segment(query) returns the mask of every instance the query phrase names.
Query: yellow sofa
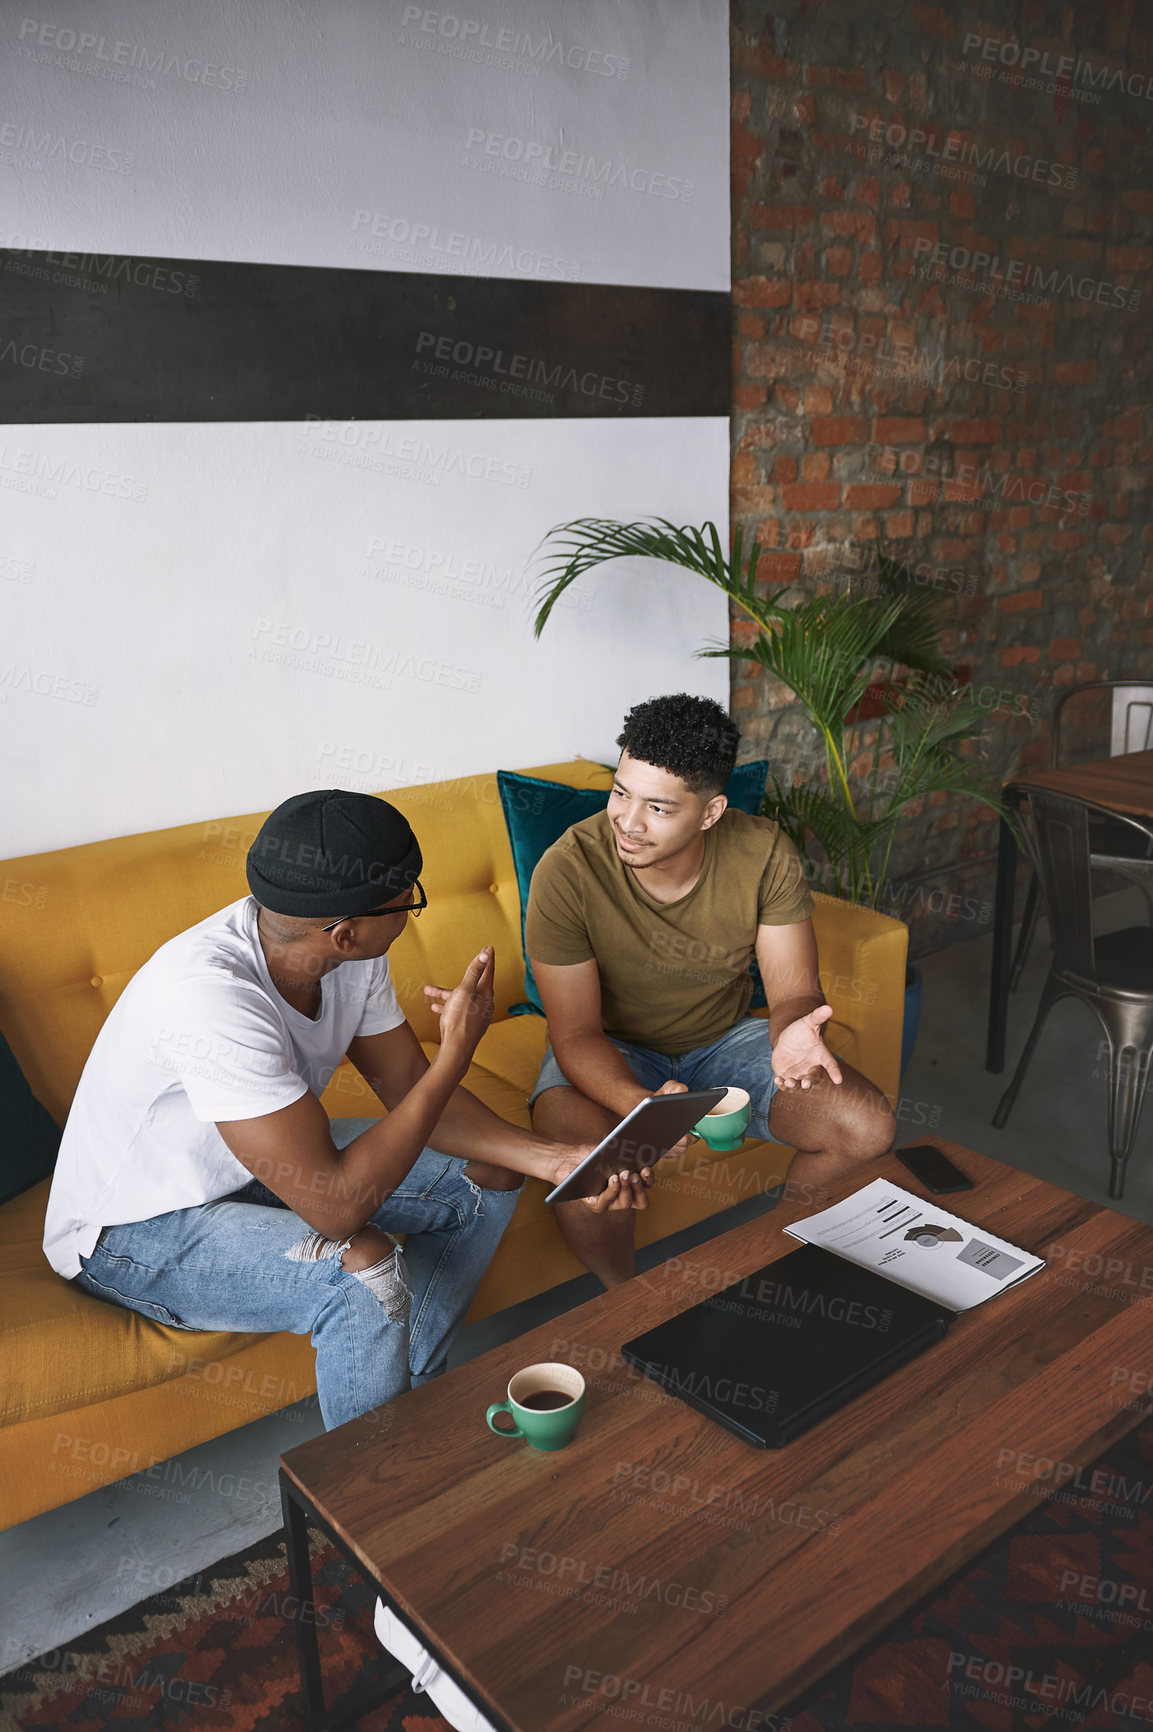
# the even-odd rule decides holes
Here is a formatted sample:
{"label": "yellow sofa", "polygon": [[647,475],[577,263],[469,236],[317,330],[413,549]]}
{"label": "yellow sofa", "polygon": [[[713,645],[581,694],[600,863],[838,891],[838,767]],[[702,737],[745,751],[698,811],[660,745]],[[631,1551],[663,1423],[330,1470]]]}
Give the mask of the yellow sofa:
{"label": "yellow sofa", "polygon": [[[314,1352],[307,1337],[177,1331],[91,1298],[54,1274],[40,1250],[49,1180],[0,1207],[0,1526],[9,1526],[154,1464],[315,1391]],[[265,813],[100,842],[7,862],[0,870],[0,1024],[37,1095],[61,1124],[100,1025],[128,980],[162,942],[245,893],[246,850]],[[399,997],[419,1038],[432,1050],[437,1024],[420,991],[425,982],[452,983],[483,942],[496,945],[496,1013],[467,1081],[479,1096],[508,1120],[527,1125],[526,1099],[545,1044],[542,1018],[507,1013],[524,995],[518,891],[494,773],[387,793],[419,834],[429,912],[409,925],[389,956]],[[834,1007],[829,1044],[896,1098],[902,1021],[907,932],[902,922],[818,896],[815,920],[826,996]],[[638,1223],[640,1243],[652,1242],[772,1186],[786,1174],[791,1150],[749,1141],[736,1156],[691,1152],[662,1174]],[[475,1320],[580,1274],[543,1202],[545,1186],[529,1180],[469,1316]],[[330,1116],[373,1116],[381,1109],[356,1072],[346,1063],[323,1096]],[[582,760],[526,772],[583,787],[607,785],[606,771]]]}

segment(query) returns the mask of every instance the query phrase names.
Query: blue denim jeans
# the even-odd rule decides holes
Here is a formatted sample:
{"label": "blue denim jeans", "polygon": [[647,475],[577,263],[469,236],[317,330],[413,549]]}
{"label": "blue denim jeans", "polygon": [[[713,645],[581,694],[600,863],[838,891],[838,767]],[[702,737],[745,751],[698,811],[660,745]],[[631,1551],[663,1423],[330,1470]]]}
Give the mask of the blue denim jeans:
{"label": "blue denim jeans", "polygon": [[[373,1226],[408,1235],[399,1267],[406,1272],[412,1306],[385,1306],[337,1254],[315,1261],[292,1256],[312,1230],[257,1179],[227,1197],[140,1221],[106,1227],[75,1282],[94,1297],[127,1307],[169,1327],[187,1330],[309,1333],[315,1348],[319,1405],[326,1429],[331,1429],[442,1373],[453,1336],[464,1318],[521,1193],[481,1189],[464,1175],[465,1162],[425,1148],[403,1181],[370,1219]],[[334,1145],[342,1148],[376,1121],[344,1119],[330,1125]]]}
{"label": "blue denim jeans", "polygon": [[[611,1042],[624,1057],[641,1087],[654,1092],[667,1080],[683,1082],[689,1090],[720,1086],[741,1088],[749,1092],[751,1111],[748,1135],[760,1139],[778,1141],[769,1130],[769,1110],[777,1088],[773,1075],[768,1019],[749,1015],[711,1044],[674,1057],[615,1039]],[[529,1101],[530,1107],[544,1090],[558,1086],[572,1086],[548,1047]]]}

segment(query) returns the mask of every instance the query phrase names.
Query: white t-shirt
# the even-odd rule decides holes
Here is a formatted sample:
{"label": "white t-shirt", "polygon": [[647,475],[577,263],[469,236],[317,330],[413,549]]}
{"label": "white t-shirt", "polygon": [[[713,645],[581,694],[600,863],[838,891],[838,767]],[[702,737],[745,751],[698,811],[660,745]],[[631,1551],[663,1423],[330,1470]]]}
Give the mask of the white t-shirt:
{"label": "white t-shirt", "polygon": [[311,1091],[319,1097],[354,1038],[392,1030],[405,1020],[392,986],[386,958],[347,962],[322,978],[320,1015],[314,1021],[285,1002],[270,979],[256,927],[257,904],[247,896],[163,945],[131,980],[109,1015],[86,1063],[64,1131],[48,1202],[43,1248],[51,1267],[68,1280],[78,1274],[104,1226],[133,1222],[217,1199],[245,1186],[253,1176],[227,1148],[215,1121],[244,1120],[281,1110]]}

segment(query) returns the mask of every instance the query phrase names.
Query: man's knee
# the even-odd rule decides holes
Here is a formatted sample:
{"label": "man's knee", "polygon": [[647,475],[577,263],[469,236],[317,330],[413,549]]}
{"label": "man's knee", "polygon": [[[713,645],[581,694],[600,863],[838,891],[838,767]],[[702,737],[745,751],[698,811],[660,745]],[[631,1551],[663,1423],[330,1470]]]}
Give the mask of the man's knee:
{"label": "man's knee", "polygon": [[401,1248],[391,1235],[370,1224],[353,1235],[342,1257],[342,1265],[347,1271],[355,1273],[360,1281],[381,1305],[390,1323],[407,1326],[412,1298]]}
{"label": "man's knee", "polygon": [[891,1151],[898,1129],[896,1117],[886,1097],[872,1085],[861,1079],[861,1084],[844,1102],[844,1111],[840,1129],[840,1139],[846,1152],[863,1161],[877,1158]]}
{"label": "man's knee", "polygon": [[496,1191],[515,1191],[523,1186],[523,1174],[508,1169],[472,1160],[464,1167],[465,1176],[482,1189]]}
{"label": "man's knee", "polygon": [[542,1091],[529,1106],[530,1121],[536,1126],[538,1118],[549,1119],[565,1116],[567,1110],[571,1110],[580,1093],[569,1084],[557,1084]]}
{"label": "man's knee", "polygon": [[372,1225],[367,1225],[351,1236],[340,1240],[329,1239],[315,1229],[292,1246],[286,1254],[289,1260],[305,1262],[324,1261],[339,1256],[343,1267],[351,1272],[371,1268],[391,1254],[395,1247],[395,1242],[388,1233]]}
{"label": "man's knee", "polygon": [[543,1091],[530,1108],[530,1115],[535,1129],[545,1136],[558,1141],[574,1143],[599,1142],[620,1121],[618,1116],[571,1085],[556,1085]]}
{"label": "man's knee", "polygon": [[352,1236],[341,1258],[342,1265],[346,1270],[357,1272],[371,1268],[390,1256],[395,1249],[395,1242],[388,1233],[374,1226],[366,1226]]}
{"label": "man's knee", "polygon": [[[844,1080],[836,1086],[824,1078],[809,1094],[798,1090],[775,1096],[769,1122],[775,1133],[795,1142],[799,1149],[825,1150],[854,1161],[867,1162],[888,1153],[896,1139],[897,1121],[886,1097],[867,1079],[843,1066]],[[774,1122],[778,1101],[782,1111]]]}

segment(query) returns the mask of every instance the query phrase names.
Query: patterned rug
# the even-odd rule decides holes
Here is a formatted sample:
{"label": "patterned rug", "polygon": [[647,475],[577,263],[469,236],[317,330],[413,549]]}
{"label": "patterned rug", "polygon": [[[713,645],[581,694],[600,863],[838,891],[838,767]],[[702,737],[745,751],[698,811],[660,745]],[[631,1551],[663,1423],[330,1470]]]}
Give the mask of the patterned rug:
{"label": "patterned rug", "polygon": [[[941,1728],[945,1732],[1033,1732],[1045,1728],[1114,1732],[1153,1726],[1153,1424],[1148,1423],[1044,1502],[1022,1494],[1022,1522],[783,1715],[746,1722],[776,1732],[787,1720],[790,1732],[907,1732],[911,1728]],[[283,1544],[274,1536],[131,1609],[117,1618],[0,1678],[0,1732],[102,1732],[158,1732],[162,1729],[274,1732],[303,1727]],[[327,1701],[386,1678],[390,1665],[371,1628],[375,1594],[329,1544],[313,1533],[314,1598]],[[449,1732],[426,1698],[404,1689],[360,1721],[361,1732]],[[606,1701],[598,1720],[622,1726],[637,1714]],[[698,1732],[688,1721],[677,1732]]]}

